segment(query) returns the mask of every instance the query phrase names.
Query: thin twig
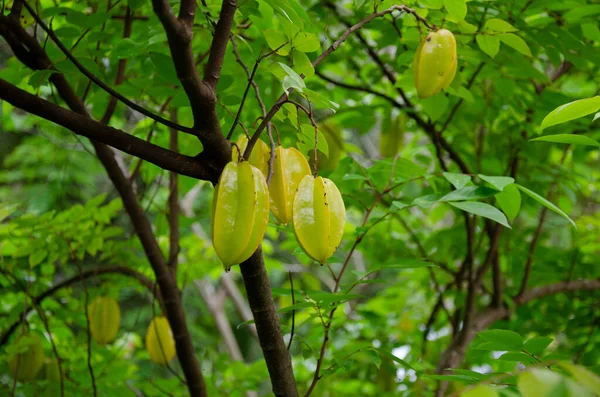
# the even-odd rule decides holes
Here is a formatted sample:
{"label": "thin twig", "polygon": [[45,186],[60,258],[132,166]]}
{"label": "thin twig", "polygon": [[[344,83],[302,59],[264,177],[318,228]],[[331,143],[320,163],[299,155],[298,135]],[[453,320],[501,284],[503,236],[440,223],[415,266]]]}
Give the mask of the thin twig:
{"label": "thin twig", "polygon": [[[458,109],[464,101],[464,98],[460,98],[451,110],[448,116],[442,126],[437,133],[441,136],[453,119]],[[480,62],[467,84],[466,89],[470,89],[474,82],[477,76],[481,71],[485,65],[485,62]]]}
{"label": "thin twig", "polygon": [[[290,338],[287,347],[288,352],[290,350],[294,334],[295,324],[295,309],[293,309],[292,312],[292,322],[291,327]],[[295,294],[294,289],[292,272],[288,271],[289,278],[290,284],[292,301],[292,305],[295,305]]]}
{"label": "thin twig", "polygon": [[[525,293],[529,279],[533,262],[534,255],[545,221],[547,213],[547,207],[543,207],[540,213],[538,223],[532,240],[530,244],[523,277],[517,297],[521,297]],[[547,200],[551,200],[555,188],[558,182],[558,176],[552,183],[546,197]],[[567,145],[564,149],[559,165],[563,164],[570,149],[570,145]]]}

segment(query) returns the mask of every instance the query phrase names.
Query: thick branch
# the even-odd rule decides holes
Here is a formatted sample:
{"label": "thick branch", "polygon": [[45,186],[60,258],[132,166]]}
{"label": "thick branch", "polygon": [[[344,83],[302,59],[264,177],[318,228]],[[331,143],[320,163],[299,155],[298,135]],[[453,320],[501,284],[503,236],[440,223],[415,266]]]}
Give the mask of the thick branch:
{"label": "thick branch", "polygon": [[152,0],[154,12],[161,22],[166,32],[170,50],[176,72],[190,103],[194,120],[194,126],[204,147],[202,158],[211,163],[217,179],[220,171],[231,158],[231,149],[228,143],[221,134],[221,130],[216,110],[216,92],[209,84],[201,80],[196,69],[196,64],[191,45],[193,35],[191,26],[177,19],[174,14],[167,0]]}
{"label": "thick branch", "polygon": [[289,353],[284,342],[279,320],[272,297],[270,283],[263,260],[261,247],[246,261],[240,265],[250,306],[254,317],[261,348],[263,352],[271,380],[274,395],[278,397],[297,397],[298,395]]}
{"label": "thick branch", "polygon": [[[33,305],[23,312],[18,320],[10,326],[0,339],[0,346],[4,346],[11,335],[31,310],[40,305],[43,300],[60,290],[82,281],[83,280],[89,278],[114,274],[118,274],[133,278],[152,293],[154,289],[154,283],[144,275],[131,268],[123,266],[107,266],[109,267],[98,268],[85,271],[77,274],[70,278],[63,280],[39,295],[33,298]],[[162,306],[162,299],[160,303]]]}
{"label": "thick branch", "polygon": [[92,141],[98,156],[105,167],[110,178],[121,196],[125,208],[132,222],[135,231],[141,243],[155,274],[165,305],[165,312],[173,333],[178,358],[186,379],[191,397],[207,397],[206,387],[188,328],[181,300],[180,293],[176,281],[167,265],[153,233],[152,226],[132,189],[128,180],[121,171],[112,152],[108,147]]}
{"label": "thick branch", "polygon": [[589,291],[600,290],[600,279],[584,280],[567,281],[549,285],[532,288],[524,293],[519,297],[515,299],[515,303],[522,305],[536,299],[539,299],[551,295],[564,292],[577,291]]}
{"label": "thick branch", "polygon": [[192,157],[173,152],[116,129],[93,120],[86,116],[68,110],[16,87],[0,78],[0,98],[6,101],[14,106],[53,122],[66,128],[78,135],[84,136],[143,159],[165,169],[196,178],[206,180],[212,180],[213,174]]}
{"label": "thick branch", "polygon": [[178,18],[182,23],[188,26],[192,26],[194,21],[197,4],[195,0],[182,0],[180,3],[180,8]]}
{"label": "thick branch", "polygon": [[208,62],[205,71],[204,80],[214,89],[218,83],[225,54],[237,6],[237,0],[223,0],[219,20],[216,27],[210,51]]}

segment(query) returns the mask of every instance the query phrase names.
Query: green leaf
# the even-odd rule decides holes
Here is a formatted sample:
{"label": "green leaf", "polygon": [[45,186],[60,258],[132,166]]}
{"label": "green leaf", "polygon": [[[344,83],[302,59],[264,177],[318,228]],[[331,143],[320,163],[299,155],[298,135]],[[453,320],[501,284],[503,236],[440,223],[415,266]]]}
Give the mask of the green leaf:
{"label": "green leaf", "polygon": [[32,268],[36,266],[42,262],[46,257],[47,256],[47,252],[45,249],[41,249],[37,248],[29,257],[29,264]]}
{"label": "green leaf", "polygon": [[[309,124],[302,124],[300,127],[300,131],[298,135],[297,148],[303,153],[309,154],[310,152],[314,150],[315,142],[315,129],[313,125]],[[327,141],[321,130],[318,130],[318,134],[317,149],[323,153],[327,156],[329,155],[329,149]]]}
{"label": "green leaf", "polygon": [[113,46],[110,52],[110,56],[119,59],[125,59],[134,56],[146,51],[143,51],[146,46],[144,44],[138,43],[134,41],[130,38],[123,38],[118,41],[116,45]]}
{"label": "green leaf", "polygon": [[476,41],[478,45],[481,50],[492,58],[494,58],[498,52],[500,47],[500,42],[497,36],[484,35],[480,34],[476,36]]}
{"label": "green leaf", "polygon": [[505,44],[523,54],[529,57],[532,57],[532,53],[527,44],[522,38],[512,33],[502,34],[497,36],[501,42],[502,41]]}
{"label": "green leaf", "polygon": [[554,135],[549,135],[536,138],[529,140],[532,141],[541,141],[557,143],[573,144],[578,145],[593,146],[600,147],[600,143],[592,139],[582,135],[570,134],[556,134]]}
{"label": "green leaf", "polygon": [[485,385],[479,385],[474,388],[468,390],[462,393],[461,393],[459,397],[498,397],[499,395],[497,391],[493,387]]}
{"label": "green leaf", "polygon": [[392,354],[391,352],[384,351],[382,350],[378,350],[379,354],[387,357],[391,359],[395,362],[408,369],[410,369],[414,370],[414,368],[409,364],[405,361]]}
{"label": "green leaf", "polygon": [[180,83],[171,57],[165,54],[160,53],[156,52],[152,52],[150,55],[151,59],[157,70],[158,74],[168,82],[172,84],[178,85]]}
{"label": "green leaf", "polygon": [[543,353],[543,352],[547,347],[553,340],[553,338],[540,336],[532,338],[525,342],[523,349],[527,352],[535,355],[539,355]]}
{"label": "green leaf", "polygon": [[487,182],[493,186],[500,191],[503,191],[505,187],[515,182],[514,178],[510,177],[498,176],[485,176],[487,175],[478,174],[478,177]]}
{"label": "green leaf", "polygon": [[17,210],[18,206],[17,204],[0,204],[0,222],[1,222]]}
{"label": "green leaf", "polygon": [[486,198],[493,196],[498,193],[498,190],[494,189],[484,186],[467,186],[462,188],[455,190],[447,194],[440,199],[439,198],[439,202],[461,201],[468,200],[474,200]]}
{"label": "green leaf", "polygon": [[306,86],[302,78],[296,72],[286,65],[280,62],[279,65],[283,68],[287,75],[284,78],[282,84],[284,91],[289,94],[289,89],[295,89],[301,93]]}
{"label": "green leaf", "polygon": [[466,0],[444,0],[444,6],[448,13],[451,18],[449,18],[451,21],[456,22],[464,20],[467,13],[467,9]]}
{"label": "green leaf", "polygon": [[142,6],[143,6],[146,1],[147,0],[128,0],[128,4],[131,10],[134,11],[138,9]]}
{"label": "green leaf", "polygon": [[535,358],[522,352],[507,352],[498,358],[499,360],[515,362],[521,362],[527,364],[534,364],[538,361]]}
{"label": "green leaf", "polygon": [[541,124],[541,128],[542,130],[549,127],[586,116],[600,111],[600,96],[596,96],[594,97],[588,98],[571,102],[560,106],[548,114],[543,120]]}
{"label": "green leaf", "polygon": [[407,260],[394,261],[394,264],[386,264],[382,266],[383,268],[404,269],[410,269],[437,266],[432,263],[424,259],[405,259]]}
{"label": "green leaf", "polygon": [[357,10],[361,8],[364,4],[366,0],[353,0],[354,5]]}
{"label": "green leaf", "polygon": [[291,45],[286,35],[282,32],[278,30],[272,29],[268,29],[263,32],[267,43],[272,50],[278,49],[276,53],[279,55],[285,56],[289,55],[291,49]]}
{"label": "green leaf", "polygon": [[314,292],[316,293],[311,293],[309,297],[316,302],[318,302],[322,307],[326,305],[341,302],[345,302],[351,300],[363,298],[365,297],[363,295],[355,294],[333,293],[329,292]]}
{"label": "green leaf", "polygon": [[335,113],[340,106],[339,104],[330,100],[326,96],[314,91],[307,88],[304,88],[303,92],[308,99],[317,107],[329,109]]}
{"label": "green leaf", "polygon": [[293,53],[293,60],[294,68],[301,74],[308,78],[313,76],[315,72],[310,60],[307,55],[303,52],[294,50]]}
{"label": "green leaf", "polygon": [[370,357],[372,363],[379,369],[382,361],[380,355],[377,350],[373,348],[369,348],[369,349],[364,350],[364,354]]}
{"label": "green leaf", "polygon": [[483,340],[489,343],[491,343],[498,347],[495,350],[521,351],[523,347],[523,340],[521,336],[517,333],[513,331],[500,329],[496,329],[492,330],[488,330],[476,333]]}
{"label": "green leaf", "polygon": [[456,173],[452,173],[444,172],[443,175],[456,189],[460,189],[467,185],[471,180],[471,176],[463,174]]}
{"label": "green leaf", "polygon": [[471,92],[465,87],[463,87],[461,86],[456,93],[457,96],[464,99],[469,102],[473,102],[474,100],[474,98]]}
{"label": "green leaf", "polygon": [[577,22],[582,19],[588,17],[586,18],[592,17],[597,14],[600,14],[600,5],[592,5],[582,6],[580,5],[564,13],[563,17],[567,22],[572,23]]}
{"label": "green leaf", "polygon": [[312,33],[299,32],[292,41],[293,48],[299,51],[304,52],[312,52],[320,50],[321,46],[317,36]]}
{"label": "green leaf", "polygon": [[466,375],[459,374],[455,375],[440,375],[426,374],[422,374],[421,377],[424,378],[445,381],[458,382],[470,384],[474,384],[480,382],[480,378]]}
{"label": "green leaf", "polygon": [[364,175],[358,174],[352,173],[354,174],[345,174],[342,180],[369,180]]}
{"label": "green leaf", "polygon": [[506,215],[510,222],[513,222],[520,210],[521,204],[521,195],[517,187],[513,184],[512,184],[505,187],[503,191],[495,195],[495,199],[502,210]]}
{"label": "green leaf", "polygon": [[277,313],[283,313],[290,312],[294,310],[298,310],[302,309],[311,308],[315,305],[309,302],[301,302],[293,305],[287,306],[279,309]]}
{"label": "green leaf", "polygon": [[432,194],[420,197],[417,198],[413,200],[412,204],[426,209],[437,203],[439,199],[444,195],[440,193],[435,193],[437,194]]}
{"label": "green leaf", "polygon": [[[401,210],[407,207],[411,206],[411,204],[404,203],[396,200],[392,202],[391,209],[396,210]],[[365,179],[367,178],[362,178]]]}
{"label": "green leaf", "polygon": [[557,213],[567,219],[573,226],[573,227],[577,228],[575,222],[565,213],[559,208],[555,205],[543,197],[519,184],[515,184],[520,190],[528,195],[535,200],[549,209]]}
{"label": "green leaf", "polygon": [[492,377],[492,374],[483,374],[472,370],[460,369],[453,369],[453,373],[455,374],[467,376],[471,377],[480,381],[482,381],[488,379]]}
{"label": "green leaf", "polygon": [[443,4],[443,0],[420,0],[418,1],[426,7],[432,9],[438,9],[442,8]]}
{"label": "green leaf", "polygon": [[507,220],[505,215],[500,211],[494,207],[488,204],[474,201],[467,201],[465,202],[449,202],[449,204],[464,211],[493,220],[508,228],[511,228]]}
{"label": "green leaf", "polygon": [[582,32],[585,38],[586,38],[591,41],[600,41],[600,28],[599,28],[597,23],[586,23],[581,25]]}
{"label": "green leaf", "polygon": [[72,8],[66,15],[66,20],[71,23],[78,26],[85,28],[92,28],[100,25],[108,20],[110,16],[107,12],[101,11],[97,11],[87,15],[81,12],[74,11]]}
{"label": "green leaf", "polygon": [[303,29],[303,21],[308,20],[305,12],[303,8],[301,7],[294,6],[295,1],[291,2],[287,0],[265,0],[278,14],[292,23],[296,25],[299,29]]}
{"label": "green leaf", "polygon": [[[555,391],[556,387],[561,385],[563,377],[557,373],[547,369],[537,368],[521,373],[518,378],[518,387],[523,397],[553,396],[552,392]],[[559,396],[563,396],[567,394],[559,394]]]}
{"label": "green leaf", "polygon": [[519,31],[509,23],[501,19],[494,18],[486,21],[484,26],[484,30],[495,31],[495,32],[504,33]]}
{"label": "green leaf", "polygon": [[449,99],[444,95],[434,95],[434,96],[421,100],[421,104],[423,107],[423,109],[431,119],[433,121],[438,120],[445,112],[448,107],[449,103]]}
{"label": "green leaf", "polygon": [[600,392],[600,377],[586,368],[582,366],[569,363],[562,363],[558,365],[567,370],[579,384],[587,389],[592,392],[596,393]]}

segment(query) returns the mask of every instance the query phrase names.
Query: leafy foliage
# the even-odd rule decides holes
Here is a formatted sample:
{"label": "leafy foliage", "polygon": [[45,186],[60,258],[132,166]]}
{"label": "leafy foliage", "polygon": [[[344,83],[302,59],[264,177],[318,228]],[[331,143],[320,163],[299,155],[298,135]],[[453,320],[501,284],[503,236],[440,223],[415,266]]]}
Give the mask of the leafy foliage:
{"label": "leafy foliage", "polygon": [[[390,0],[361,1],[239,0],[216,94],[218,120],[224,135],[252,135],[267,112],[284,92],[289,98],[273,116],[273,140],[310,156],[333,153],[321,127],[327,123],[341,129],[341,159],[334,169],[318,171],[338,185],[347,209],[344,239],[327,265],[321,267],[301,252],[292,230],[271,217],[262,247],[285,341],[290,347],[296,383],[302,394],[315,382],[311,396],[430,396],[447,382],[446,395],[479,396],[529,396],[543,385],[548,396],[598,395],[600,351],[598,288],[568,289],[569,283],[600,279],[599,132],[597,125],[600,53],[599,6],[592,0],[517,0],[509,2],[450,0],[408,0],[403,2],[430,25],[451,30],[457,38],[458,72],[453,84],[443,93],[419,101],[412,79],[411,60],[428,27],[411,13],[395,11],[376,18],[353,33],[317,66],[314,60],[354,24],[397,4]],[[15,383],[8,371],[10,359],[23,347],[13,340],[25,328],[43,337],[46,357],[60,356],[66,396],[90,394],[95,386],[100,395],[188,395],[177,359],[167,367],[153,364],[143,342],[150,320],[163,312],[154,287],[155,275],[118,195],[101,166],[89,142],[61,126],[26,113],[3,100],[0,115],[0,330],[0,394],[60,396],[59,383],[47,380]],[[213,187],[207,182],[180,175],[177,196],[180,205],[177,280],[190,333],[210,396],[270,395],[269,375],[253,327],[231,290],[243,289],[237,270],[224,274],[209,235]],[[163,27],[149,2],[55,2],[41,0],[34,4],[62,42],[90,72],[132,101],[188,127],[194,123],[191,104],[176,71]],[[170,252],[169,172],[125,153],[116,155],[147,215],[165,258]],[[43,32],[37,32],[53,64],[67,79],[97,121],[101,119],[112,96],[86,78]],[[115,297],[121,305],[122,325],[115,342],[103,347],[91,342],[89,356],[85,304],[100,295]],[[6,41],[0,41],[0,78],[31,93],[63,105],[46,70],[30,71],[12,54]],[[109,125],[165,148],[169,147],[169,129],[118,102]],[[200,75],[206,66],[222,1],[212,0],[198,3],[191,46]],[[395,158],[384,158],[378,150],[381,134],[399,114],[404,125],[401,149]],[[178,133],[180,153],[196,157],[204,148],[196,136]],[[92,273],[118,265],[138,276]],[[133,12],[131,35],[123,37],[127,7]],[[37,28],[26,10],[21,21],[31,34]],[[123,60],[127,60],[123,83],[112,86]],[[527,294],[556,284],[565,288],[531,297]],[[36,302],[51,287],[72,279],[67,286]],[[254,67],[253,81],[259,89],[260,101],[247,79]],[[461,355],[458,362],[446,361],[451,352]],[[6,0],[3,15],[15,6]],[[171,2],[176,16],[180,2]],[[91,381],[88,359],[96,377]]]}

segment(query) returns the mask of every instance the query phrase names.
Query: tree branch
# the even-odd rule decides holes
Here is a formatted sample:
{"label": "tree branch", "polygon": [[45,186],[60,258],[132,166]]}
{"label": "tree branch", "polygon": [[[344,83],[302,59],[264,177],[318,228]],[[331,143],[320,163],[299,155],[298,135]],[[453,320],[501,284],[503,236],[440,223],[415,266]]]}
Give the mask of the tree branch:
{"label": "tree branch", "polygon": [[[112,117],[116,109],[117,102],[117,98],[113,96],[109,97],[109,102],[100,122],[107,125]],[[116,77],[115,78],[115,86],[119,86],[124,82],[125,72],[127,61],[126,57],[118,60]],[[126,12],[124,22],[124,27],[123,38],[128,38],[131,36],[133,20],[133,14],[128,5]]]}
{"label": "tree branch", "polygon": [[558,293],[576,291],[591,291],[600,290],[600,279],[584,279],[582,280],[566,281],[543,286],[535,287],[525,292],[519,297],[515,298],[515,304],[522,305],[534,300]]}
{"label": "tree branch", "polygon": [[[167,262],[168,265],[171,269],[174,277],[176,277],[178,262],[178,256],[180,248],[179,243],[180,236],[179,227],[179,201],[178,196],[179,192],[178,179],[178,173],[171,171],[169,175],[168,217],[169,231],[169,254]],[[170,139],[169,148],[174,152],[178,152],[178,135],[176,131],[172,129],[169,131],[170,135]],[[171,109],[171,119],[176,122],[177,118],[177,109]]]}
{"label": "tree branch", "polygon": [[326,75],[319,71],[315,70],[315,74],[322,79],[336,86],[347,89],[366,93],[374,95],[383,99],[387,101],[397,108],[404,108],[405,106],[392,97],[366,86],[361,86],[349,84],[339,80],[334,79]]}
{"label": "tree branch", "polygon": [[[453,119],[458,109],[464,101],[464,99],[460,98],[451,110],[447,118],[442,126],[439,131],[440,136],[446,129],[450,123]],[[475,80],[477,76],[485,65],[485,62],[481,62],[478,66],[468,82],[466,88],[470,89]]]}
{"label": "tree branch", "polygon": [[165,312],[174,336],[176,352],[187,382],[188,389],[192,397],[207,397],[206,387],[188,328],[181,300],[180,292],[177,286],[176,280],[173,276],[164,258],[153,233],[152,227],[128,180],[121,171],[110,149],[92,140],[98,156],[104,165],[111,180],[120,194],[125,208],[131,220],[135,231],[141,243],[154,272],[165,304]]}
{"label": "tree branch", "polygon": [[[487,328],[497,321],[514,313],[517,307],[528,303],[534,300],[543,298],[554,294],[575,291],[595,291],[600,290],[600,279],[583,279],[585,280],[567,281],[533,288],[525,292],[521,295],[513,299],[515,306],[511,309],[505,306],[497,308],[490,308],[476,315],[473,320],[472,325],[467,331],[461,341],[456,337],[449,347],[444,351],[436,368],[436,373],[441,373],[448,369],[457,368],[461,363],[464,357],[465,352],[477,333]],[[440,397],[443,396],[443,390],[438,390],[436,396]]]}
{"label": "tree branch", "polygon": [[173,152],[116,129],[93,120],[86,116],[68,110],[16,87],[0,78],[0,98],[17,107],[67,128],[76,134],[92,139],[143,159],[162,168],[199,179],[214,180],[214,174],[204,167],[197,160],[192,157]]}
{"label": "tree branch", "polygon": [[[525,293],[529,279],[533,263],[534,256],[537,246],[548,211],[547,207],[543,207],[540,212],[538,223],[532,240],[530,244],[523,277],[517,297]],[[558,181],[558,176],[552,183],[546,197],[546,199],[550,201],[553,193]],[[570,148],[569,144],[564,149],[559,165],[563,164],[566,158]]]}
{"label": "tree branch", "polygon": [[[211,164],[215,182],[223,168],[231,158],[231,147],[222,135],[220,125],[216,111],[216,93],[213,87],[201,80],[196,69],[196,63],[191,44],[193,35],[192,26],[177,19],[174,14],[167,0],[152,0],[153,8],[155,13],[161,22],[166,32],[173,63],[179,79],[190,102],[194,121],[194,128],[203,144],[204,149],[200,158]],[[184,6],[188,7],[189,3],[185,2]]]}
{"label": "tree branch", "polygon": [[[34,310],[34,306],[39,306],[43,300],[60,290],[82,281],[88,278],[117,274],[133,278],[152,293],[154,289],[154,283],[144,275],[131,268],[123,266],[109,266],[107,267],[97,268],[81,272],[73,276],[58,283],[39,295],[33,298],[33,305],[22,312],[21,317],[6,330],[0,339],[0,346],[4,345],[12,334],[30,311]],[[159,301],[162,306],[162,300],[159,296]]]}
{"label": "tree branch", "polygon": [[[153,233],[151,225],[138,201],[129,181],[125,176],[119,166],[111,149],[98,141],[92,140],[93,145],[99,158],[122,199],[125,208],[131,220],[137,236],[152,267],[164,301],[164,310],[174,335],[177,355],[187,381],[187,386],[192,397],[206,397],[206,387],[190,336],[181,302],[180,292],[177,287],[176,281],[167,265]],[[39,101],[43,111],[48,112],[51,108],[50,114],[68,116],[72,127],[77,128],[71,120],[77,120],[84,125],[91,120],[83,101],[78,97],[62,74],[54,73],[49,79],[56,87],[59,94],[71,109],[80,115],[79,116],[47,101],[42,100],[28,93],[22,96],[25,104],[33,100]],[[28,52],[26,58],[32,60],[34,65],[45,64],[52,65],[44,50],[35,39],[27,34],[20,26],[15,30],[27,41]],[[9,84],[4,84],[10,89],[25,92]],[[100,123],[93,122],[91,126],[101,126],[108,128]],[[3,96],[5,92],[3,88],[0,92]]]}
{"label": "tree branch", "polygon": [[208,61],[205,70],[204,79],[210,87],[215,88],[219,80],[222,66],[231,30],[234,20],[237,4],[237,0],[223,0],[219,20],[216,27],[211,47]]}
{"label": "tree branch", "polygon": [[182,23],[188,26],[192,26],[194,21],[197,4],[195,0],[181,0],[180,4],[180,8],[178,18]]}
{"label": "tree branch", "polygon": [[263,260],[261,247],[259,246],[255,253],[240,266],[246,288],[249,303],[254,317],[261,348],[263,352],[271,380],[273,392],[276,397],[297,397],[298,395],[289,353],[284,342],[279,320],[272,297],[270,283]]}
{"label": "tree branch", "polygon": [[56,35],[53,30],[49,28],[30,5],[24,0],[23,0],[23,4],[27,9],[38,24],[48,35],[71,62],[76,66],[78,70],[97,85],[114,97],[124,103],[132,109],[160,123],[177,130],[195,135],[197,133],[191,128],[175,124],[168,120],[136,104],[117,92],[84,67],[72,54],[64,45]]}
{"label": "tree branch", "polygon": [[[412,9],[404,5],[399,6],[393,6],[386,10],[374,13],[365,18],[354,25],[348,27],[340,37],[312,62],[314,69],[318,65],[332,53],[354,32],[360,29],[366,24],[374,19],[391,13],[395,11],[403,11],[412,14],[420,21],[424,23],[429,27],[432,28],[425,19],[420,16]],[[246,149],[244,153],[244,158],[248,158],[261,133],[288,98],[289,94],[294,90],[291,90],[287,93],[282,94],[269,111],[249,141]],[[335,8],[330,2],[327,6]],[[300,76],[304,79],[304,74]]]}
{"label": "tree branch", "polygon": [[[457,165],[463,173],[470,173],[468,166],[461,157],[443,137],[438,132],[433,124],[425,122],[418,113],[414,111],[411,103],[401,88],[396,87],[396,89],[404,101],[404,105],[392,102],[397,108],[405,110],[408,115],[419,125],[436,146],[436,154],[443,170],[447,170],[443,157],[441,149],[443,148]],[[357,31],[357,37],[366,49],[368,54],[371,58],[380,68],[382,72],[390,82],[395,86],[397,79],[393,71],[385,63],[373,48],[368,43],[366,39]],[[340,17],[336,12],[336,17],[345,25],[351,29],[351,24]],[[328,1],[325,5],[329,8],[335,11],[337,7]],[[418,20],[421,21],[423,18],[419,16]]]}

